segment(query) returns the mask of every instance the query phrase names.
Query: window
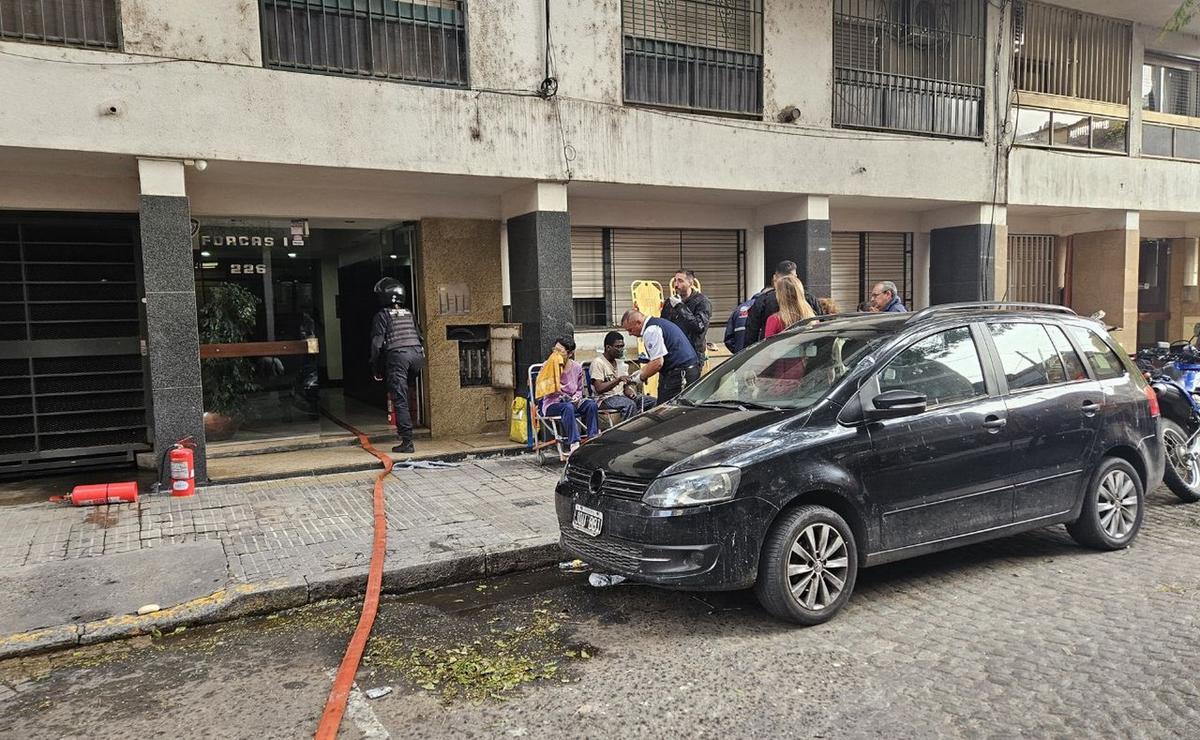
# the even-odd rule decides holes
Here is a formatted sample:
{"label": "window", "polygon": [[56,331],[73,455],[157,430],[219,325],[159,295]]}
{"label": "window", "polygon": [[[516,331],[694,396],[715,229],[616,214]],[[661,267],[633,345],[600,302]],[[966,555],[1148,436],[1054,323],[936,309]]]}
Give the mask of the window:
{"label": "window", "polygon": [[1142,106],[1144,110],[1180,116],[1200,116],[1200,98],[1198,98],[1198,83],[1200,64],[1189,60],[1148,56],[1142,68]]}
{"label": "window", "polygon": [[762,0],[622,0],[622,16],[624,59],[624,96],[626,102],[663,106],[693,110],[758,116],[762,111]]}
{"label": "window", "polygon": [[467,85],[466,4],[463,0],[416,0],[410,3],[391,0],[261,0],[261,10],[264,56],[267,67],[458,86]]}
{"label": "window", "polygon": [[1040,324],[1022,323],[1003,323],[988,326],[998,352],[1010,391],[1026,389],[1065,382],[1068,377],[1059,353],[1047,332]]}
{"label": "window", "polygon": [[1036,2],[1018,2],[1014,10],[1014,82],[1019,91],[1076,98],[1124,105],[1129,102],[1129,64],[1132,42],[1132,26],[1128,22]]}
{"label": "window", "polygon": [[119,49],[120,14],[115,0],[4,0],[0,5],[0,39],[103,49]]}
{"label": "window", "polygon": [[1127,134],[1128,122],[1122,119],[1060,111],[1053,111],[1023,107],[1013,109],[1012,114],[1015,124],[1015,145],[1060,148],[1087,149],[1123,153],[1127,152]]}
{"label": "window", "polygon": [[987,391],[977,350],[968,327],[959,327],[920,340],[896,356],[879,375],[880,392],[897,389],[902,389],[924,394],[929,406],[949,404],[985,395]]}
{"label": "window", "polygon": [[888,0],[834,0],[834,123],[838,126],[978,138],[982,136],[982,126],[986,39],[986,0],[944,0],[940,2],[896,2]]}
{"label": "window", "polygon": [[1104,380],[1123,376],[1126,371],[1124,365],[1116,354],[1103,339],[1090,329],[1076,326],[1072,326],[1067,329],[1083,348],[1087,359],[1098,379]]}
{"label": "window", "polygon": [[1070,343],[1062,329],[1056,326],[1045,326],[1047,331],[1065,366],[1067,379],[1071,381],[1086,380],[1087,376],[1083,363],[1076,351]]}

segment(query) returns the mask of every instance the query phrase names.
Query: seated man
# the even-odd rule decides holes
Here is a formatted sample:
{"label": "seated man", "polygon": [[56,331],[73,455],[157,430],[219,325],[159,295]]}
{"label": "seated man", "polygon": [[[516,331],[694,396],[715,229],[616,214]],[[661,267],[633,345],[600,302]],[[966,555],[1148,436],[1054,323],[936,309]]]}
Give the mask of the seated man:
{"label": "seated man", "polygon": [[[576,417],[581,417],[586,425],[588,438],[598,436],[598,417],[596,401],[584,398],[584,372],[582,366],[574,360],[575,343],[572,339],[564,337],[557,340],[550,356],[546,361],[536,379],[535,396],[540,403],[540,410],[543,416],[561,418],[561,432],[565,435],[570,453],[578,448],[581,440]],[[560,453],[560,457],[565,461],[566,457]]]}
{"label": "seated man", "polygon": [[603,355],[595,358],[591,363],[590,368],[592,387],[600,401],[599,408],[603,410],[615,410],[620,412],[623,421],[639,413],[654,406],[657,400],[652,397],[639,394],[635,391],[625,363],[622,359],[625,347],[624,339],[619,332],[611,331],[604,338]]}

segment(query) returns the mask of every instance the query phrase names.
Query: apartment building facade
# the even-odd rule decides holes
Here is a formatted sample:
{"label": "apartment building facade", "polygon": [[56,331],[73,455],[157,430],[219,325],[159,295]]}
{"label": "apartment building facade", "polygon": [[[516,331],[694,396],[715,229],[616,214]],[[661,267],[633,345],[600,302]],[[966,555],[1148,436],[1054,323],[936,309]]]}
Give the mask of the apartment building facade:
{"label": "apartment building facade", "polygon": [[1164,30],[1175,0],[1019,2],[1011,0],[420,0],[6,0],[0,3],[0,88],[14,105],[0,107],[0,470],[7,474],[160,451],[181,437],[205,440],[205,404],[248,417],[226,447],[320,433],[319,406],[377,410],[385,403],[364,359],[371,284],[385,274],[411,285],[430,350],[415,412],[435,437],[501,429],[524,368],[543,357],[557,335],[574,332],[587,352],[630,304],[632,280],[668,281],[677,267],[695,269],[721,320],[738,301],[760,289],[776,261],[792,258],[812,291],[852,310],[878,279],[897,281],[910,306],[977,299],[1040,300],[1105,311],[1125,346],[1188,335],[1199,314],[1197,241],[1200,226],[1200,37]]}

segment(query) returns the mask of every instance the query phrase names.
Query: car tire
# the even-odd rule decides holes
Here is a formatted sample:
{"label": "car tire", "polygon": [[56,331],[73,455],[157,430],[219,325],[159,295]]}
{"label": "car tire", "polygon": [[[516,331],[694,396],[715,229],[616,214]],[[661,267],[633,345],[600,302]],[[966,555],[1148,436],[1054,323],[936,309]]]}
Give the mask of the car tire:
{"label": "car tire", "polygon": [[855,585],[858,567],[856,542],[852,531],[843,518],[832,510],[822,506],[804,505],[784,512],[769,531],[761,551],[758,576],[754,589],[759,602],[771,614],[780,619],[807,626],[823,623],[837,614],[849,599]]}
{"label": "car tire", "polygon": [[1067,526],[1067,533],[1081,545],[1102,550],[1114,550],[1126,548],[1137,535],[1144,517],[1145,503],[1144,487],[1135,469],[1125,460],[1118,458],[1104,458],[1093,474],[1089,482],[1079,518]]}
{"label": "car tire", "polygon": [[1191,459],[1184,457],[1186,453],[1182,449],[1190,435],[1177,423],[1164,417],[1161,420],[1164,446],[1166,450],[1166,464],[1164,474],[1164,479],[1169,489],[1179,498],[1185,502],[1192,503],[1200,501],[1200,459]]}

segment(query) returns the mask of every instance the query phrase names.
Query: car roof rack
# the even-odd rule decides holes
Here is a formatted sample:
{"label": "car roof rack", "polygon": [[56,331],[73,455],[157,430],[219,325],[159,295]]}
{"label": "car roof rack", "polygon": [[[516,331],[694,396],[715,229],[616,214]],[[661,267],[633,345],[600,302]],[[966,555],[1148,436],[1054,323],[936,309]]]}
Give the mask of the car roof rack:
{"label": "car roof rack", "polygon": [[945,312],[987,309],[1016,309],[1033,310],[1074,316],[1078,315],[1074,310],[1068,307],[1059,305],[1030,302],[963,302],[933,305],[910,314],[905,323],[911,323],[924,318]]}
{"label": "car roof rack", "polygon": [[881,314],[877,312],[841,312],[833,314],[822,314],[801,320],[788,327],[788,331],[790,331],[815,322],[862,316],[872,316],[877,317]]}

